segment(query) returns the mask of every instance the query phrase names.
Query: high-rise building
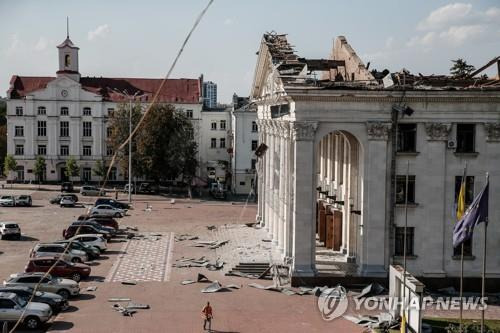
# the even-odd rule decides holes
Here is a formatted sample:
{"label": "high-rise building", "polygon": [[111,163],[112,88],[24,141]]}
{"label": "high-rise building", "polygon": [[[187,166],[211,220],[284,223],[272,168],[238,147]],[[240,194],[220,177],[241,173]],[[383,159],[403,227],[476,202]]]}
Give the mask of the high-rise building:
{"label": "high-rise building", "polygon": [[209,108],[215,108],[217,105],[217,84],[211,81],[206,81],[208,82],[203,82],[202,95],[203,93],[203,103],[204,107]]}

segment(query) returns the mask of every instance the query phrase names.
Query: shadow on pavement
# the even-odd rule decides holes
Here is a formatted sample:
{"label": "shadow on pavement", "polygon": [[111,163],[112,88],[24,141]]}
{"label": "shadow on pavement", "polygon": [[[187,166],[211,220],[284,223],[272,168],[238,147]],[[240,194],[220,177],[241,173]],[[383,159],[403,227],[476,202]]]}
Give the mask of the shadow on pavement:
{"label": "shadow on pavement", "polygon": [[50,328],[51,331],[64,331],[72,329],[74,326],[74,324],[70,322],[57,320],[53,322]]}
{"label": "shadow on pavement", "polygon": [[22,235],[20,241],[39,241],[39,239],[32,237],[24,235]]}
{"label": "shadow on pavement", "polygon": [[96,296],[91,294],[80,294],[77,298],[73,299],[76,301],[85,300],[90,300],[96,298]]}
{"label": "shadow on pavement", "polygon": [[60,312],[64,314],[65,313],[71,313],[77,311],[79,308],[73,305],[71,305],[66,309],[67,310]]}

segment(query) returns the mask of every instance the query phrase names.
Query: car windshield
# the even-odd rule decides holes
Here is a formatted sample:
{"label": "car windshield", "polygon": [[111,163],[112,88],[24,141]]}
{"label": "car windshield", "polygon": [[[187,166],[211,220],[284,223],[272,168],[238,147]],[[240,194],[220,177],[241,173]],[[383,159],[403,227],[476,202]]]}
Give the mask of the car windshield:
{"label": "car windshield", "polygon": [[7,228],[18,228],[18,225],[16,224],[8,224],[4,226]]}
{"label": "car windshield", "polygon": [[28,302],[24,299],[20,297],[17,297],[17,302],[21,307],[25,307],[27,303]]}
{"label": "car windshield", "polygon": [[2,196],[1,199],[11,199],[11,196]]}

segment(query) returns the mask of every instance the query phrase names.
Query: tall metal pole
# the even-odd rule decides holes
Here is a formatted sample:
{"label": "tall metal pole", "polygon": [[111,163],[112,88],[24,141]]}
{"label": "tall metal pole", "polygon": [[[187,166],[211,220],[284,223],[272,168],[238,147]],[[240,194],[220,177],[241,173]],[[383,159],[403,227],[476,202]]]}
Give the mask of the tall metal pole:
{"label": "tall metal pole", "polygon": [[405,185],[405,220],[404,229],[403,252],[403,308],[403,316],[402,320],[406,328],[406,320],[407,322],[406,313],[406,309],[407,305],[406,298],[406,278],[407,272],[406,274],[407,266],[407,235],[408,213],[408,198],[409,176],[409,159],[407,165]]}
{"label": "tall metal pole", "polygon": [[[485,333],[485,283],[486,267],[487,235],[488,217],[484,223],[484,235],[483,252],[482,273],[482,281],[481,300],[482,304],[481,315],[481,333]],[[489,175],[490,174],[486,173],[486,181],[488,184],[489,180]]]}
{"label": "tall metal pole", "polygon": [[129,97],[129,139],[130,137],[129,144],[129,150],[128,177],[128,202],[131,203],[131,189],[132,169],[132,140],[131,136],[132,132],[132,98],[134,97]]}
{"label": "tall metal pole", "polygon": [[[460,289],[459,293],[460,305],[459,326],[459,332],[462,333],[463,331],[463,284],[464,262],[464,242],[462,242],[461,245],[461,258],[460,285]],[[464,198],[466,194],[467,178],[467,162],[466,160],[465,164],[462,182],[464,186]],[[458,204],[458,199],[457,201],[457,206]]]}

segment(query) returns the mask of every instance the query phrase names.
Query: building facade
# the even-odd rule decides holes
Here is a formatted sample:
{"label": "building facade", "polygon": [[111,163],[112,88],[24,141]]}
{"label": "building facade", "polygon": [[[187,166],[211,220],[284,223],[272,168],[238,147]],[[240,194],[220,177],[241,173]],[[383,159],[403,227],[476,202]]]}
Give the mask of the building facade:
{"label": "building facade", "polygon": [[204,107],[209,108],[216,108],[217,106],[217,84],[211,81],[205,81],[207,82],[203,82],[203,87],[202,85],[203,93],[203,101]]}
{"label": "building facade", "polygon": [[[18,167],[14,179],[18,181],[35,181],[35,176],[33,170],[36,156],[43,156],[46,161],[46,170],[43,180],[57,182],[66,180],[65,170],[66,160],[71,157],[75,159],[80,167],[80,178],[82,182],[91,182],[100,180],[91,172],[98,160],[110,160],[114,151],[106,145],[109,131],[108,120],[111,113],[118,108],[120,104],[129,102],[127,96],[138,95],[135,101],[140,103],[146,108],[153,99],[154,95],[158,90],[158,103],[169,103],[182,110],[192,121],[194,129],[194,137],[198,144],[199,171],[198,175],[203,179],[208,178],[207,161],[215,159],[216,152],[223,144],[223,136],[217,136],[217,149],[210,148],[212,132],[208,129],[212,121],[216,121],[219,129],[223,118],[226,124],[230,123],[229,114],[204,112],[202,93],[202,79],[168,79],[160,90],[163,79],[82,77],[79,71],[78,49],[68,37],[58,48],[59,68],[55,77],[36,77],[15,75],[11,78],[9,91],[7,93],[8,153],[15,157]],[[110,177],[110,181],[121,181],[127,176],[118,168],[113,168]],[[219,159],[229,160],[226,154],[220,153]]]}
{"label": "building facade", "polygon": [[[452,245],[452,233],[455,222],[454,210],[458,184],[467,164],[467,202],[484,187],[486,171],[490,178],[490,222],[500,219],[500,208],[492,203],[500,201],[500,88],[473,87],[473,78],[467,82],[445,79],[452,88],[443,89],[443,83],[432,77],[414,77],[408,73],[391,74],[394,83],[401,74],[407,78],[398,84],[385,85],[370,73],[343,36],[336,39],[330,59],[305,59],[297,56],[284,35],[265,34],[260,45],[251,98],[258,108],[259,141],[267,145],[267,150],[258,161],[258,222],[267,229],[275,244],[282,252],[282,260],[291,264],[293,281],[299,284],[313,278],[328,275],[317,251],[317,243],[329,250],[339,259],[333,264],[342,268],[334,276],[384,278],[388,276],[389,265],[402,262],[406,205],[407,209],[407,266],[412,275],[428,278],[458,277],[460,273],[460,259]],[[479,277],[481,271],[483,234],[480,225],[466,251],[465,271],[467,277]],[[499,252],[500,224],[489,223],[487,276],[500,279]],[[317,80],[311,72],[322,72],[323,80]],[[408,173],[408,192],[405,187]]]}

